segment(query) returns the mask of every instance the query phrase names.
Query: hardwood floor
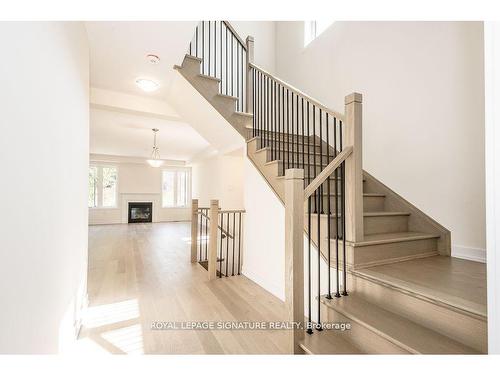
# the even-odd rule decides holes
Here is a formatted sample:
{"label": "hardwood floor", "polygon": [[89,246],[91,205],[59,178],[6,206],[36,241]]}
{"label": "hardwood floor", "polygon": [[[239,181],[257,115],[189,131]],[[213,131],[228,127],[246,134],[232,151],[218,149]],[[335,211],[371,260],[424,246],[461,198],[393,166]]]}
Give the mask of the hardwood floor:
{"label": "hardwood floor", "polygon": [[152,330],[152,322],[227,321],[282,321],[285,313],[284,303],[242,275],[208,282],[207,271],[198,264],[190,264],[190,223],[157,223],[148,224],[90,226],[89,231],[89,268],[88,283],[89,307],[80,335],[81,346],[111,353],[180,354],[221,354],[225,353],[246,354],[275,354],[284,353],[287,332],[283,331],[233,330]]}

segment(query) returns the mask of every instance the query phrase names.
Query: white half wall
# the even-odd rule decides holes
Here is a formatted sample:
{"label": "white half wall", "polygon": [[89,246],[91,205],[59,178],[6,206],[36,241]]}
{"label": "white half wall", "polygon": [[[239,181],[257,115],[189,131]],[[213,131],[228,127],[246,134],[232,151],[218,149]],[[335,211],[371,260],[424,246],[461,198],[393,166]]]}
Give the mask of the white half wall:
{"label": "white half wall", "polygon": [[90,162],[99,165],[112,165],[118,167],[118,181],[117,206],[112,208],[89,208],[89,225],[128,223],[128,201],[149,201],[153,202],[153,222],[190,221],[190,207],[168,208],[163,208],[161,196],[162,172],[165,167],[185,167],[184,162],[170,162],[159,168],[153,168],[148,165],[145,160],[133,160],[133,158],[117,157],[112,157],[105,155],[90,155]]}
{"label": "white half wall", "polygon": [[79,325],[80,311],[85,302],[87,266],[87,210],[89,146],[89,54],[86,31],[81,22],[0,22],[0,83],[1,118],[0,159],[4,166],[0,188],[2,215],[0,221],[0,298],[2,306],[0,310],[0,353],[44,354],[64,351],[74,342]]}
{"label": "white half wall", "polygon": [[285,242],[285,213],[283,205],[263,177],[249,159],[245,156],[244,165],[244,172],[245,184],[244,197],[246,213],[245,218],[244,247],[242,273],[268,291],[282,300],[285,298],[284,290]]}
{"label": "white half wall", "polygon": [[276,67],[277,75],[337,111],[344,112],[344,96],[355,91],[363,93],[363,163],[366,170],[451,231],[452,254],[459,255],[470,248],[476,254],[485,248],[484,91],[483,56],[483,26],[481,22],[336,22],[304,49],[304,22],[276,22]]}

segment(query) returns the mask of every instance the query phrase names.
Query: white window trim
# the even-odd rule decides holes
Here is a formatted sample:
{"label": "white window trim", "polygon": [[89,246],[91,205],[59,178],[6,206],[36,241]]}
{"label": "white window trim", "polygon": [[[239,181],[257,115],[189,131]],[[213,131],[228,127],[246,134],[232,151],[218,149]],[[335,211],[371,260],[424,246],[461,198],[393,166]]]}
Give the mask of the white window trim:
{"label": "white window trim", "polygon": [[[192,177],[192,172],[191,168],[187,167],[168,167],[162,169],[161,176],[161,200],[162,208],[168,209],[175,208],[186,208],[190,207],[191,203]],[[165,171],[176,171],[174,172],[183,171],[188,171],[186,198],[186,205],[165,205],[163,198],[163,177]],[[178,179],[178,174],[175,172],[174,183],[174,202],[178,201],[177,200]]]}
{"label": "white window trim", "polygon": [[[96,207],[87,207],[93,210],[114,209],[118,209],[119,181],[119,167],[113,164],[91,163],[89,167],[97,167],[97,186],[98,198]],[[103,180],[102,169],[104,167],[115,167],[117,175],[115,200],[114,205],[110,206],[103,206],[103,188],[102,184]]]}

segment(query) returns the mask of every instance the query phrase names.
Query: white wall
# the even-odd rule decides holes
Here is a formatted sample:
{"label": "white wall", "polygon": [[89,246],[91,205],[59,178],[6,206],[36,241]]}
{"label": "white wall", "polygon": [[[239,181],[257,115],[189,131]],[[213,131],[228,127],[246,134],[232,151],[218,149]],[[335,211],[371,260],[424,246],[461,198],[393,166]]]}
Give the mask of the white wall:
{"label": "white wall", "polygon": [[269,186],[265,179],[259,172],[248,158],[245,158],[244,165],[245,190],[244,195],[246,213],[245,218],[244,247],[242,273],[279,298],[284,300],[284,283],[285,225],[284,206]]}
{"label": "white wall", "polygon": [[219,199],[219,206],[223,209],[244,209],[244,159],[247,159],[242,148],[228,154],[216,154],[205,157],[192,163],[192,197],[199,200],[199,206],[204,207],[209,207],[210,200],[215,199]]}
{"label": "white wall", "polygon": [[276,22],[272,21],[231,21],[231,24],[238,33],[242,39],[246,41],[246,37],[250,35],[254,37],[254,62],[259,66],[272,73],[274,73],[276,68],[276,27],[275,29]]}
{"label": "white wall", "polygon": [[[153,214],[153,221],[159,222],[180,221],[185,221],[190,220],[190,208],[165,208],[161,207],[161,195],[162,173],[163,167],[157,168],[152,168],[145,161],[125,160],[128,158],[97,155],[90,155],[91,163],[102,165],[115,165],[118,169],[118,180],[117,207],[113,208],[89,208],[89,224],[93,225],[100,224],[115,224],[127,222],[126,215],[128,211],[128,205],[123,204],[123,195],[133,195],[137,198],[154,201]],[[184,162],[179,162],[171,166],[184,167]],[[164,167],[170,166],[169,164],[164,164]]]}
{"label": "white wall", "polygon": [[500,278],[498,277],[500,270],[499,242],[500,238],[500,227],[499,223],[500,213],[500,202],[499,198],[500,188],[498,176],[500,176],[500,113],[498,105],[500,98],[500,72],[499,68],[500,60],[500,22],[485,22],[485,99],[486,127],[486,190],[487,212],[487,258],[488,326],[488,354],[500,354]]}
{"label": "white wall", "polygon": [[276,22],[276,70],[278,76],[323,102],[332,109],[343,112],[344,96],[354,91],[360,92],[364,95],[363,119],[363,161],[365,169],[449,229],[452,233],[453,254],[473,254],[484,258],[485,240],[484,129],[483,54],[483,30],[481,22],[336,22],[307,47],[303,48],[303,22]]}
{"label": "white wall", "polygon": [[0,310],[0,353],[54,353],[64,350],[75,338],[75,323],[86,291],[87,253],[87,206],[89,115],[89,58],[86,31],[80,22],[0,22],[0,83],[1,118],[0,161],[9,167],[3,169],[0,190],[2,213],[0,217],[0,298],[2,306]]}

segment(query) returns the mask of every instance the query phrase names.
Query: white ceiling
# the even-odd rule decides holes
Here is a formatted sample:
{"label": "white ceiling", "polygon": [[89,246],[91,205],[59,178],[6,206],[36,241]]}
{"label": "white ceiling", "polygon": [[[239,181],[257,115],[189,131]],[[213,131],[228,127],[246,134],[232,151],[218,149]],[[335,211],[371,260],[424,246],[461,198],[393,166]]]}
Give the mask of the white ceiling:
{"label": "white ceiling", "polygon": [[[132,22],[114,22],[96,21],[86,23],[90,49],[90,74],[91,86],[162,99],[166,98],[171,81],[175,73],[172,69],[173,65],[182,63],[183,56],[187,51],[189,43],[195,30],[196,22],[192,21]],[[152,93],[145,93],[136,86],[135,81],[138,77],[151,79],[160,83],[160,88]],[[146,60],[146,54],[154,54],[160,56],[160,64],[154,65]]]}
{"label": "white ceiling", "polygon": [[[90,153],[97,154],[149,158],[153,140],[152,128],[160,129],[157,139],[162,159],[188,161],[209,147],[208,143],[183,119],[167,101],[170,86],[176,74],[172,66],[181,63],[195,29],[196,23],[192,21],[180,22],[151,22],[87,22],[86,26],[89,40],[90,54],[90,79],[92,87],[105,90],[93,90],[90,118]],[[147,93],[136,87],[135,80],[140,77],[158,81],[161,87],[155,92]],[[147,53],[160,56],[160,64],[152,65],[146,58]],[[119,93],[133,94],[126,97]]]}
{"label": "white ceiling", "polygon": [[151,154],[153,142],[153,135],[152,128],[158,128],[157,142],[162,159],[177,160],[189,160],[195,155],[206,149],[210,145],[194,129],[185,123],[163,119],[100,109],[90,108],[90,153],[99,154],[148,158]]}

